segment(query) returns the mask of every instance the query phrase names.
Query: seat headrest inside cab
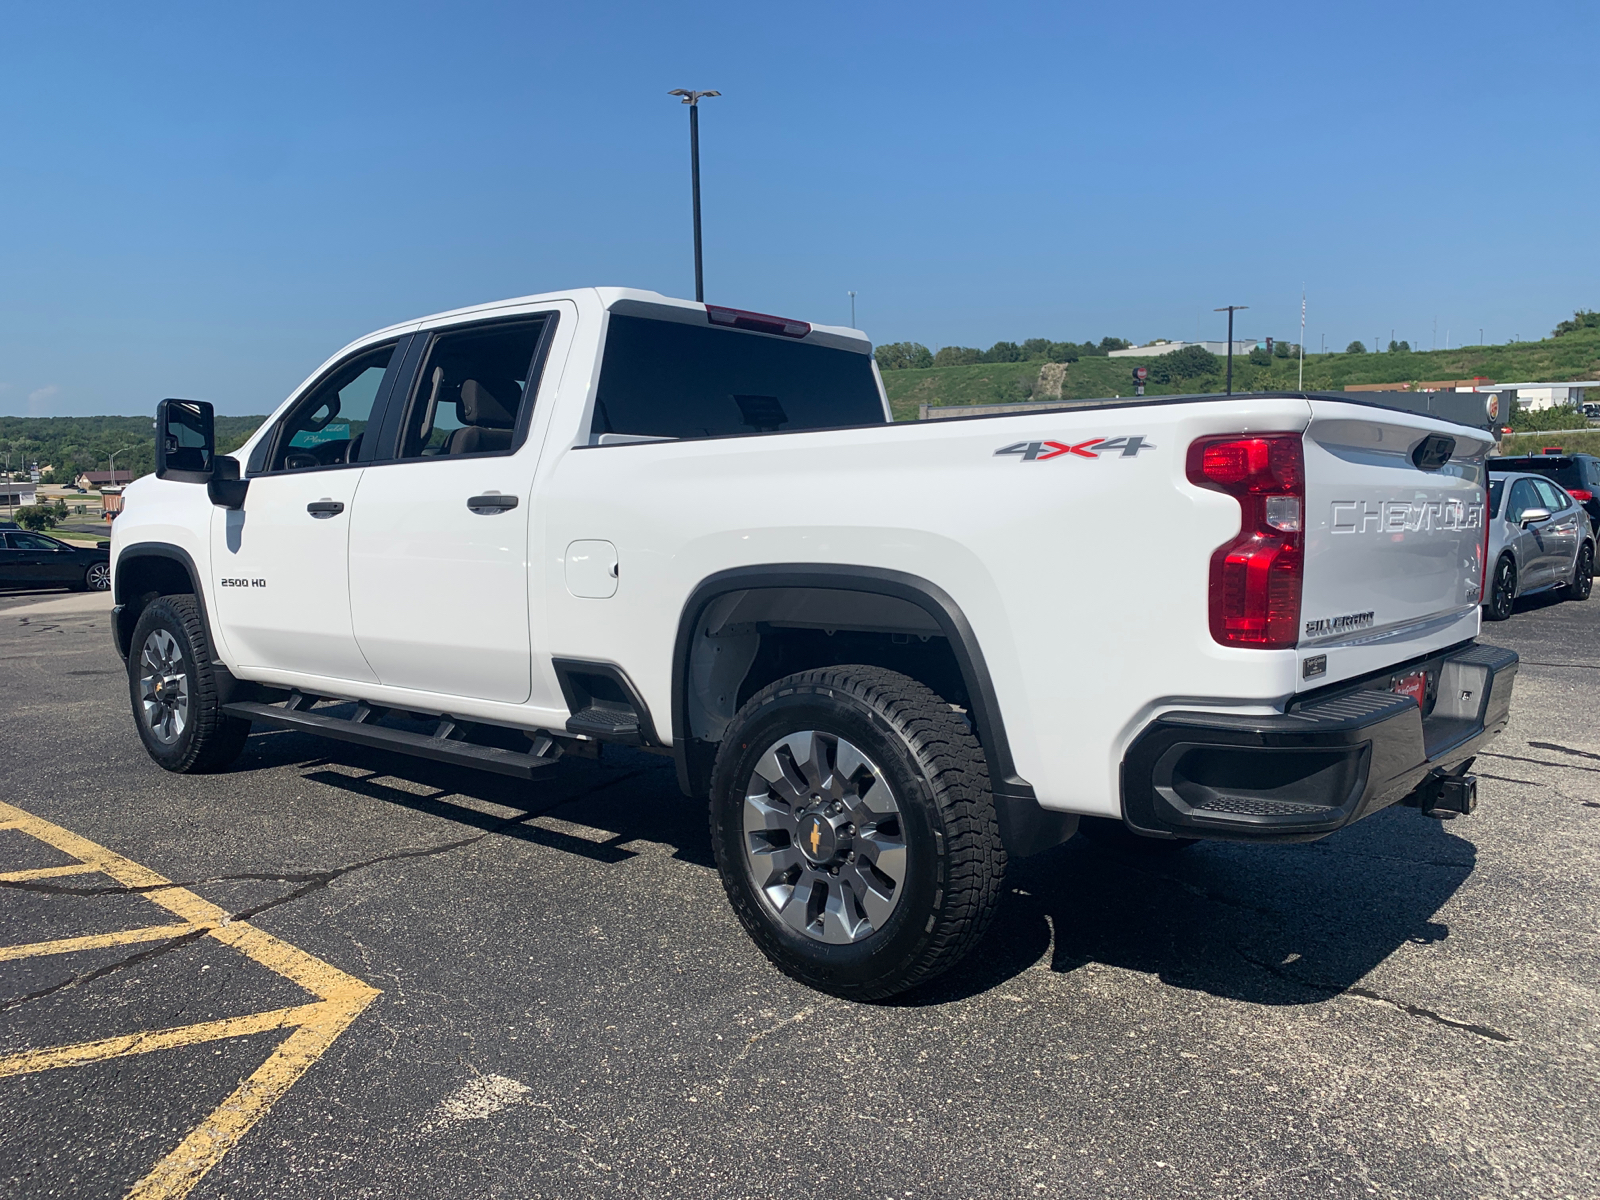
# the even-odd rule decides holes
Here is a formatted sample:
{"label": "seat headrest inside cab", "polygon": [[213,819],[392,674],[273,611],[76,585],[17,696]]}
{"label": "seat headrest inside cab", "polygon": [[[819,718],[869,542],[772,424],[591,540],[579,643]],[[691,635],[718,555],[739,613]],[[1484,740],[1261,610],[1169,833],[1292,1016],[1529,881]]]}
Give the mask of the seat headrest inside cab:
{"label": "seat headrest inside cab", "polygon": [[[513,428],[515,420],[514,412],[477,380],[467,379],[460,386],[460,398],[457,405],[458,419],[462,425],[501,429]],[[516,395],[516,385],[509,383],[498,385],[508,401]]]}

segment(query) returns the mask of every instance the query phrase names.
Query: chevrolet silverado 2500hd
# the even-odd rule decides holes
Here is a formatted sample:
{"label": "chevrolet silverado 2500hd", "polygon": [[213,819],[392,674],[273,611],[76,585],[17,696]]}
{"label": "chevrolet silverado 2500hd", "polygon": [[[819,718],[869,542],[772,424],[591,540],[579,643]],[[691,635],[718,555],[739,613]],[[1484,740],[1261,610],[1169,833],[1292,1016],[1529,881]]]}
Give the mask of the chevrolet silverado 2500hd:
{"label": "chevrolet silverado 2500hd", "polygon": [[1007,859],[1061,843],[1084,821],[1151,849],[1206,839],[1315,840],[1397,801],[1439,814],[1473,807],[1472,757],[1506,722],[1517,656],[1478,642],[1485,539],[1485,433],[1414,414],[1304,393],[1156,398],[927,423],[892,423],[869,343],[859,332],[607,287],[519,299],[410,322],[361,338],[320,367],[233,457],[215,454],[209,404],[168,399],[158,409],[158,471],[132,484],[113,532],[115,626],[139,734],[155,762],[174,772],[224,769],[255,725],[285,727],[536,780],[559,757],[611,741],[674,756],[683,792],[708,798],[714,851],[734,910],[767,956],[798,979],[848,997],[885,997],[935,976],[976,943],[995,909]]}

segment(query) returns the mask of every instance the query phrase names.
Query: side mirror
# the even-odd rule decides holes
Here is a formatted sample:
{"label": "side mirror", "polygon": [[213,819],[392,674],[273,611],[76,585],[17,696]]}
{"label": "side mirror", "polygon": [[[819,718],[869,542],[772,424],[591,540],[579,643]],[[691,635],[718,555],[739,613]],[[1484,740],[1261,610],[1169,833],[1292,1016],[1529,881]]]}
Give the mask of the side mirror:
{"label": "side mirror", "polygon": [[233,510],[242,509],[250,481],[240,478],[240,464],[236,458],[229,456],[216,456],[213,460],[213,469],[207,485],[209,498],[214,505]]}
{"label": "side mirror", "polygon": [[1520,521],[1521,527],[1526,528],[1531,524],[1549,519],[1552,515],[1548,509],[1540,507],[1524,509]]}
{"label": "side mirror", "polygon": [[159,403],[156,418],[156,474],[158,478],[191,483],[209,483],[212,477],[214,453],[214,431],[213,406],[207,402],[167,398]]}

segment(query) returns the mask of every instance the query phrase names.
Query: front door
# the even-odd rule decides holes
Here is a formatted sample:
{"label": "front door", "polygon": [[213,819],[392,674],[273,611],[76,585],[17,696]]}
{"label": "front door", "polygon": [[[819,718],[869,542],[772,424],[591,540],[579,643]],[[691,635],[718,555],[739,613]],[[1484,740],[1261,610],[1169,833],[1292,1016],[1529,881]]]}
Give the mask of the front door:
{"label": "front door", "polygon": [[527,437],[548,344],[554,333],[557,314],[546,313],[435,330],[399,423],[390,460],[366,468],[351,522],[351,602],[356,642],[382,684],[440,695],[510,703],[554,704],[552,697],[534,696],[529,603],[529,540],[532,485],[538,449]]}
{"label": "front door", "polygon": [[30,587],[39,586],[45,582],[46,574],[44,564],[46,538],[22,530],[0,535],[0,586],[17,586]]}
{"label": "front door", "polygon": [[395,342],[365,349],[338,365],[290,409],[272,432],[261,472],[252,476],[242,510],[214,509],[212,531],[212,566],[218,613],[230,648],[242,667],[262,667],[337,680],[371,683],[377,679],[359,650],[352,627],[348,583],[348,555],[351,512],[363,474],[362,450],[368,422],[395,353]]}

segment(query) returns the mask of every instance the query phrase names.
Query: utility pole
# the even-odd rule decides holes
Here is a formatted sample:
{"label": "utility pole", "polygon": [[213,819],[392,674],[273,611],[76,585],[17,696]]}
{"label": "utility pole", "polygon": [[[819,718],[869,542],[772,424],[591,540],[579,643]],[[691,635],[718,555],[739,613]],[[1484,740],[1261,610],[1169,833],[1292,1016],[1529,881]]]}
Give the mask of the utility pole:
{"label": "utility pole", "polygon": [[672,90],[667,94],[682,97],[682,103],[690,107],[690,134],[695,282],[695,298],[697,302],[704,302],[701,221],[700,178],[698,142],[698,102],[700,98],[720,96],[720,92],[712,90],[696,91],[681,88]]}
{"label": "utility pole", "polygon": [[856,329],[856,313],[855,300],[857,293],[853,290],[849,290],[848,294],[851,304],[851,327]]}
{"label": "utility pole", "polygon": [[1300,327],[1299,352],[1299,377],[1297,389],[1303,392],[1303,371],[1305,351],[1304,346],[1304,341],[1306,314],[1306,301],[1305,288],[1303,283],[1302,296],[1302,307]]}
{"label": "utility pole", "polygon": [[1248,306],[1238,305],[1231,305],[1213,309],[1214,313],[1225,311],[1228,313],[1227,339],[1226,395],[1231,395],[1233,348],[1234,312],[1248,309]]}

